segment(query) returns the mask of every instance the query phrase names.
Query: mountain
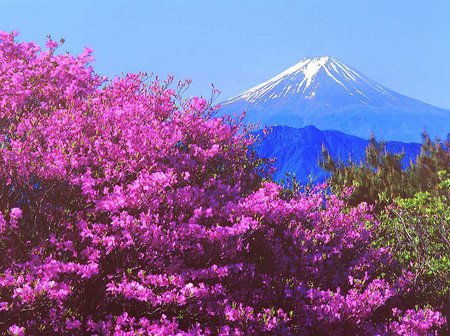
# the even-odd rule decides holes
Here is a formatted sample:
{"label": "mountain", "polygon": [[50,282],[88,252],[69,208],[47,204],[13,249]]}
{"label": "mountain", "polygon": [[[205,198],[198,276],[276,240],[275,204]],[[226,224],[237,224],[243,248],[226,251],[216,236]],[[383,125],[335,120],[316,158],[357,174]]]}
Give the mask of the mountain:
{"label": "mountain", "polygon": [[[354,162],[359,162],[365,158],[365,149],[370,141],[354,136],[348,135],[338,131],[321,131],[313,126],[308,126],[304,128],[295,128],[283,126],[274,126],[268,135],[264,136],[262,130],[256,131],[255,135],[259,136],[260,141],[254,145],[254,149],[260,157],[271,158],[276,158],[274,165],[277,169],[273,177],[277,182],[286,177],[286,173],[295,173],[298,180],[304,183],[308,182],[309,174],[318,182],[324,181],[327,176],[327,172],[318,166],[318,161],[321,156],[322,144],[326,146],[331,156],[335,159],[340,158],[346,162],[350,156]],[[410,160],[414,160],[420,152],[421,145],[418,143],[403,143],[389,140],[386,144],[386,150],[391,153],[404,153],[403,165],[405,167],[409,164]]]}
{"label": "mountain", "polygon": [[261,126],[284,125],[292,127],[302,127],[313,125],[322,130],[335,130],[368,139],[372,133],[379,139],[405,141],[420,141],[422,132],[426,130],[432,138],[439,136],[444,139],[450,131],[450,110],[442,109],[405,96],[386,88],[334,58],[326,57],[307,58],[303,60],[269,80],[222,103],[219,115],[227,114],[234,115],[247,111],[245,122],[257,123]]}

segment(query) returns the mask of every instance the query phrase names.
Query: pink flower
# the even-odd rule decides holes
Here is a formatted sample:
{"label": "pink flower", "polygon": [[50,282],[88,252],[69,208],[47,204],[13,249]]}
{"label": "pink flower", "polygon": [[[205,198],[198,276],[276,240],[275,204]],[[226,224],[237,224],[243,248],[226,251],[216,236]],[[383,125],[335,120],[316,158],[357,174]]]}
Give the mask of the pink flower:
{"label": "pink flower", "polygon": [[66,319],[66,329],[68,330],[72,330],[79,329],[80,325],[81,327],[81,322],[78,320],[72,320]]}
{"label": "pink flower", "polygon": [[12,208],[10,214],[10,226],[13,228],[17,228],[18,224],[18,222],[22,217],[22,210],[19,208]]}
{"label": "pink flower", "polygon": [[13,325],[9,327],[8,331],[11,335],[16,336],[25,336],[25,329],[16,325]]}
{"label": "pink flower", "polygon": [[0,234],[4,233],[6,230],[6,221],[3,215],[0,210]]}
{"label": "pink flower", "polygon": [[58,47],[58,43],[57,42],[50,39],[49,38],[46,42],[46,47],[51,50],[56,49]]}

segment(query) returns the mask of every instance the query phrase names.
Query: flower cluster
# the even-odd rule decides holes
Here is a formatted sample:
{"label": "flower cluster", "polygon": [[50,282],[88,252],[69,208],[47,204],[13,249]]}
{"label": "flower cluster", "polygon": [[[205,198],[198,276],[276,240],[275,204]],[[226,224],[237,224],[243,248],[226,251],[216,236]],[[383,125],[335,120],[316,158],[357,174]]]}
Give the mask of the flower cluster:
{"label": "flower cluster", "polygon": [[202,98],[184,99],[169,86],[171,80],[148,82],[145,74],[129,75],[109,81],[97,75],[89,64],[93,60],[89,49],[77,57],[56,54],[58,43],[50,40],[43,52],[36,44],[15,42],[15,34],[0,33],[0,322],[0,332],[15,335],[39,334],[168,335],[327,334],[332,330],[335,335],[399,334],[426,334],[435,332],[446,322],[438,311],[415,309],[409,296],[413,276],[398,267],[388,250],[372,246],[375,223],[366,204],[348,207],[345,195],[330,195],[323,185],[285,198],[280,185],[263,180],[259,160],[248,152],[254,140],[240,125],[221,118],[210,118],[213,108]]}

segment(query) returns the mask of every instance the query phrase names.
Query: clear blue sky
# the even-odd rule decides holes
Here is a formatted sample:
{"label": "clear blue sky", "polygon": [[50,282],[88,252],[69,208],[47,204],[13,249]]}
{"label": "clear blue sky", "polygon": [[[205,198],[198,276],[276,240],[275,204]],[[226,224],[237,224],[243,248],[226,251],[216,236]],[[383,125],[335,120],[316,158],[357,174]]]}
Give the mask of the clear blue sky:
{"label": "clear blue sky", "polygon": [[47,33],[56,39],[62,37],[67,39],[62,51],[80,52],[85,45],[93,48],[96,60],[94,66],[98,73],[110,76],[127,72],[145,71],[160,75],[173,74],[178,79],[190,78],[194,81],[188,94],[209,96],[211,82],[222,91],[221,99],[225,99],[249,88],[273,76],[307,56],[332,55],[382,84],[401,93],[440,107],[450,108],[450,0],[275,0],[271,1],[257,0],[184,0],[146,0],[102,0],[53,1],[35,0],[0,0],[0,30],[18,30],[21,34],[19,40],[33,40],[43,45]]}

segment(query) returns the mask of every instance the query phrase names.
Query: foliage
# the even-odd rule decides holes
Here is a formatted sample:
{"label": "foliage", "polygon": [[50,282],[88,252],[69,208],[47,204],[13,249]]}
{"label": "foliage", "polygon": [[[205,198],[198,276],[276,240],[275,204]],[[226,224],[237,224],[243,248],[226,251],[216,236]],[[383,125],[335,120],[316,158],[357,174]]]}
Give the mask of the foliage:
{"label": "foliage", "polygon": [[434,142],[424,133],[421,154],[404,170],[401,165],[402,155],[386,153],[384,143],[377,144],[373,136],[366,150],[366,159],[363,163],[346,165],[341,161],[335,162],[324,148],[322,165],[331,172],[330,183],[334,191],[350,187],[355,188],[349,204],[357,204],[363,201],[373,204],[380,224],[377,230],[376,246],[389,248],[402,266],[415,274],[411,295],[419,302],[426,303],[441,310],[446,316],[450,316],[450,294],[448,289],[450,285],[450,214],[449,210],[450,186],[450,140],[442,142],[438,139]]}
{"label": "foliage", "polygon": [[450,132],[445,142],[442,142],[438,139],[434,142],[429,138],[427,134],[424,134],[424,140],[422,145],[421,154],[417,159],[417,163],[411,165],[412,179],[414,179],[413,185],[415,185],[414,192],[421,191],[427,191],[434,195],[448,194],[444,187],[443,190],[441,183],[449,183],[446,175],[450,174]]}
{"label": "foliage", "polygon": [[417,158],[415,162],[411,162],[407,169],[402,169],[403,154],[393,154],[386,151],[384,142],[378,143],[372,135],[366,151],[366,157],[364,162],[357,163],[352,161],[346,163],[341,160],[333,160],[327,149],[323,147],[320,165],[331,173],[329,181],[334,190],[340,190],[347,187],[354,187],[354,192],[350,201],[352,205],[362,202],[367,202],[376,206],[376,212],[382,211],[386,205],[390,204],[394,198],[411,198],[418,192],[429,192],[434,195],[439,194],[439,182],[438,171],[449,171],[450,163],[450,138],[443,143],[438,139],[434,142],[424,132],[421,153]]}
{"label": "foliage", "polygon": [[0,32],[0,332],[14,335],[35,334],[159,335],[330,334],[337,335],[358,334],[410,335],[435,333],[446,321],[439,312],[415,307],[416,302],[409,298],[414,274],[400,269],[388,249],[373,247],[375,224],[368,204],[349,207],[346,201],[350,194],[345,188],[340,195],[327,195],[324,185],[305,191],[284,192],[276,183],[262,182],[259,169],[260,161],[247,152],[253,141],[238,125],[220,118],[210,119],[212,109],[203,98],[183,99],[169,87],[170,82],[148,82],[145,75],[129,75],[109,81],[97,75],[89,65],[92,58],[89,49],[77,57],[56,54],[57,43],[49,40],[43,52],[34,43],[16,43],[14,35]]}
{"label": "foliage", "polygon": [[381,223],[379,229],[379,244],[390,247],[397,259],[401,261],[404,266],[410,268],[415,274],[414,284],[415,295],[420,296],[420,301],[428,303],[445,310],[446,315],[450,314],[450,198],[450,176],[443,171],[438,175],[443,181],[438,184],[440,195],[433,196],[428,192],[418,192],[413,198],[397,198],[394,202],[381,217]]}

